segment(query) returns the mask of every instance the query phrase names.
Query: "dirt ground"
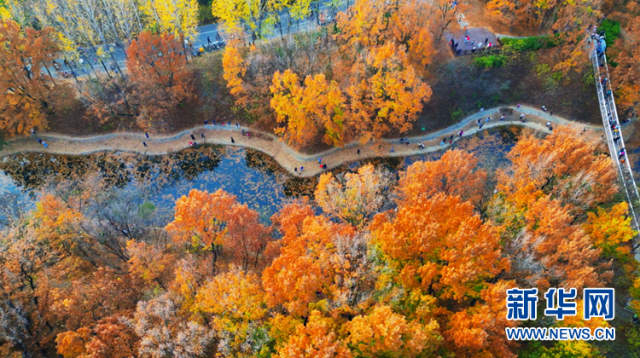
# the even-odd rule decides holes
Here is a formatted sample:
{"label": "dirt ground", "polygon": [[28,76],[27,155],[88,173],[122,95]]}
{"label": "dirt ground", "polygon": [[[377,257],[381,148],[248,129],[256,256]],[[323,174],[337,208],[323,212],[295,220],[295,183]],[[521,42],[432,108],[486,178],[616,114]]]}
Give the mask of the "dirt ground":
{"label": "dirt ground", "polygon": [[568,119],[597,124],[601,123],[600,115],[595,90],[592,84],[583,82],[584,73],[589,73],[590,68],[585,68],[582,74],[574,74],[569,78],[552,85],[544,82],[549,76],[537,77],[536,66],[543,65],[543,51],[538,51],[535,55],[536,59],[532,62],[531,53],[522,53],[516,58],[508,62],[504,67],[485,69],[476,68],[473,64],[473,57],[459,57],[440,66],[434,70],[433,78],[429,83],[434,93],[425,106],[411,133],[413,135],[424,131],[428,132],[442,128],[457,122],[461,118],[482,108],[489,108],[503,105],[526,104],[539,109],[543,104],[551,111]]}

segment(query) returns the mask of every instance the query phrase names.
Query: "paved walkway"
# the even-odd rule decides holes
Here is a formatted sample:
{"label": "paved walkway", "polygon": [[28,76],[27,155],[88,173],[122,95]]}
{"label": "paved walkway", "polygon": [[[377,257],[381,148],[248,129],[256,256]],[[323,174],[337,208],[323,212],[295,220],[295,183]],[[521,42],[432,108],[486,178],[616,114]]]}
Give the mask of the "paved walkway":
{"label": "paved walkway", "polygon": [[[583,124],[546,113],[531,107],[523,106],[519,109],[514,106],[506,106],[475,113],[465,118],[461,122],[433,133],[409,138],[410,145],[399,144],[399,138],[387,139],[363,145],[357,141],[348,144],[341,148],[334,148],[320,153],[309,155],[301,153],[292,148],[271,133],[257,132],[249,128],[224,125],[210,125],[197,127],[167,136],[156,136],[146,139],[143,133],[122,132],[90,137],[74,137],[53,133],[38,133],[38,137],[50,144],[46,149],[32,137],[20,137],[9,140],[0,153],[0,157],[26,152],[34,152],[67,155],[81,155],[104,151],[119,151],[132,152],[150,155],[160,155],[180,150],[189,147],[190,135],[194,135],[198,144],[210,144],[231,145],[258,150],[274,158],[280,165],[291,173],[295,173],[294,168],[304,167],[304,171],[296,174],[305,177],[313,176],[323,171],[318,164],[319,157],[331,169],[346,163],[368,158],[381,157],[399,157],[438,151],[447,148],[449,144],[441,146],[442,137],[453,135],[455,141],[460,139],[458,133],[463,130],[463,136],[471,136],[479,131],[477,120],[482,119],[484,129],[508,125],[515,125],[547,132],[546,121],[554,122],[554,127],[561,125],[578,124],[596,130],[602,130],[601,126]],[[252,137],[248,138],[240,133],[242,129],[252,132]],[[525,113],[527,121],[523,123],[518,120],[520,113]],[[499,121],[500,109],[506,114],[505,121]],[[422,151],[416,146],[420,141],[426,146]],[[148,149],[143,146],[142,141],[147,141]],[[488,123],[484,122],[489,115],[492,119]],[[200,138],[201,132],[205,134],[205,141]],[[236,143],[231,143],[232,136]]]}

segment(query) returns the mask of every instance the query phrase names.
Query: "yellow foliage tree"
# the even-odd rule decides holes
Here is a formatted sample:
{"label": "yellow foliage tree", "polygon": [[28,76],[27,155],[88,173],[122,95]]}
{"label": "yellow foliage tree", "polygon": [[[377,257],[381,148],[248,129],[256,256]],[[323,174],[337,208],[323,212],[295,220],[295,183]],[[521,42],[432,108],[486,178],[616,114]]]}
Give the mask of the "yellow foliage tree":
{"label": "yellow foliage tree", "polygon": [[583,226],[585,231],[591,238],[595,246],[602,249],[606,254],[611,255],[618,250],[624,250],[619,245],[632,239],[638,234],[631,227],[631,219],[627,217],[628,209],[628,203],[622,202],[608,210],[598,207],[596,212],[589,212],[587,221]]}
{"label": "yellow foliage tree", "polygon": [[140,4],[143,13],[147,18],[148,27],[170,33],[181,39],[193,39],[197,33],[198,15],[198,0],[142,0]]}
{"label": "yellow foliage tree", "polygon": [[383,45],[363,53],[364,59],[355,62],[351,69],[350,85],[345,91],[349,97],[348,111],[347,116],[349,120],[348,132],[350,137],[359,137],[363,144],[374,138],[380,138],[392,130],[404,133],[412,128],[412,124],[423,107],[422,103],[430,98],[432,91],[419,77],[415,69],[407,63],[407,56],[401,48],[392,42],[388,42]]}
{"label": "yellow foliage tree", "polygon": [[236,267],[229,272],[217,275],[200,290],[196,297],[196,310],[211,316],[211,325],[218,337],[228,343],[221,348],[226,356],[243,357],[253,357],[257,352],[246,349],[247,341],[260,324],[260,322],[267,314],[264,292],[261,287],[259,278],[253,273],[245,273]]}
{"label": "yellow foliage tree", "polygon": [[335,81],[327,81],[324,75],[307,76],[304,82],[304,86],[300,86],[298,75],[287,69],[284,73],[276,72],[273,77],[271,106],[275,112],[279,123],[286,123],[286,127],[277,128],[275,132],[285,137],[289,143],[300,145],[311,141],[320,128],[324,128],[324,140],[326,144],[339,145],[344,144],[344,131],[345,125],[344,110],[345,98]]}

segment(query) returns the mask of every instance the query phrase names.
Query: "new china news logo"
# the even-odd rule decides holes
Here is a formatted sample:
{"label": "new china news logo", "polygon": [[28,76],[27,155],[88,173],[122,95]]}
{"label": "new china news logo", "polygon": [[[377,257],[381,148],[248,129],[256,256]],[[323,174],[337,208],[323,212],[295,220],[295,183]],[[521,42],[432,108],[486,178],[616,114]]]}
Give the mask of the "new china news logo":
{"label": "new china news logo", "polygon": [[[591,329],[587,327],[514,327],[505,329],[508,340],[615,340],[615,328],[606,327]],[[615,290],[611,288],[584,288],[583,293],[583,303],[582,316],[585,321],[594,318],[601,318],[607,321],[615,319]],[[526,289],[513,288],[507,291],[506,305],[508,310],[507,315],[508,320],[524,321],[537,319],[538,295],[538,288]],[[549,288],[544,295],[546,306],[543,314],[548,317],[553,317],[560,322],[566,317],[578,315],[578,306],[576,302],[577,292],[575,288],[568,289],[560,288]]]}

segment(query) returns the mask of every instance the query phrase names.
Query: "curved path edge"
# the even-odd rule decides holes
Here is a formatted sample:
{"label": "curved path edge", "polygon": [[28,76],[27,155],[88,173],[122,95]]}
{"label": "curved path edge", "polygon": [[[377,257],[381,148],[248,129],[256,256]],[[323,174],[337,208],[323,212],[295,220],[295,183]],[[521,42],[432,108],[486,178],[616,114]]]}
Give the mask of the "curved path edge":
{"label": "curved path edge", "polygon": [[[153,155],[162,155],[188,148],[191,134],[195,135],[197,143],[227,145],[255,149],[272,157],[284,168],[293,174],[303,177],[311,177],[323,171],[318,164],[319,158],[331,169],[353,161],[377,157],[400,157],[433,152],[449,148],[450,144],[440,145],[441,137],[454,135],[454,141],[460,139],[459,132],[464,130],[463,137],[470,136],[481,130],[502,126],[519,126],[547,132],[546,121],[562,125],[577,124],[593,130],[602,130],[601,126],[582,123],[555,116],[528,106],[502,106],[471,114],[452,126],[420,136],[410,137],[410,145],[398,145],[399,138],[391,138],[365,144],[356,141],[315,154],[306,154],[296,151],[271,133],[259,132],[250,128],[225,125],[208,125],[196,127],[166,136],[156,136],[146,139],[144,133],[121,132],[89,137],[76,137],[53,133],[42,133],[37,136],[46,141],[50,148],[45,148],[31,136],[19,137],[9,140],[0,152],[0,158],[16,154],[28,152],[68,155],[83,155],[106,151],[119,151]],[[247,138],[240,133],[242,129],[258,135]],[[520,113],[526,114],[526,123],[518,120]],[[505,121],[499,120],[501,110],[505,112]],[[419,142],[425,144],[425,149],[416,148]],[[293,169],[303,167],[305,171],[296,173]],[[482,119],[482,129],[477,124],[478,119]],[[145,148],[141,142],[147,141],[149,147]],[[202,132],[205,136],[204,141],[199,137]],[[490,116],[491,120],[487,123],[485,119]],[[231,143],[232,136],[236,143]]]}

